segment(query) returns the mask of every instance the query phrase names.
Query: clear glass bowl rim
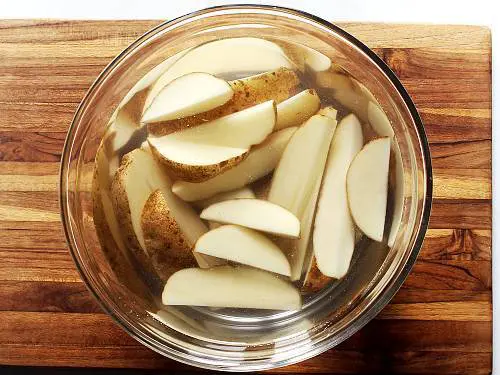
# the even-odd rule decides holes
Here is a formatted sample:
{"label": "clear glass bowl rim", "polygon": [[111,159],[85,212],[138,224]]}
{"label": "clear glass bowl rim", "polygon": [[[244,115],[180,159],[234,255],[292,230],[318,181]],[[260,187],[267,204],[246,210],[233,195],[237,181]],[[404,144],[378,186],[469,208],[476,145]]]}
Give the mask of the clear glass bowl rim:
{"label": "clear glass bowl rim", "polygon": [[[430,151],[424,126],[414,103],[399,79],[383,60],[361,41],[339,27],[319,17],[303,11],[280,6],[249,4],[238,4],[211,7],[192,12],[162,23],[144,33],[113,59],[103,70],[92,84],[77,108],[69,128],[63,149],[59,177],[61,218],[67,244],[78,271],[84,283],[104,311],[125,331],[132,337],[145,346],[165,356],[183,363],[211,370],[226,371],[260,371],[290,365],[316,356],[334,347],[358,331],[378,314],[389,302],[399,289],[409,274],[417,258],[425,236],[431,212],[433,183]],[[207,17],[214,13],[225,11],[243,12],[252,10],[262,12],[288,14],[320,24],[331,32],[341,36],[361,50],[384,74],[400,95],[414,122],[423,159],[425,191],[419,229],[416,239],[405,264],[398,276],[390,281],[374,303],[370,306],[337,338],[332,336],[315,346],[311,346],[310,350],[276,362],[243,363],[237,366],[226,367],[207,362],[203,362],[203,358],[193,358],[192,354],[166,350],[124,317],[103,301],[92,281],[80,264],[77,247],[72,235],[67,190],[67,180],[70,152],[78,120],[85,103],[99,84],[116,65],[131,51],[166,27],[201,16]]]}

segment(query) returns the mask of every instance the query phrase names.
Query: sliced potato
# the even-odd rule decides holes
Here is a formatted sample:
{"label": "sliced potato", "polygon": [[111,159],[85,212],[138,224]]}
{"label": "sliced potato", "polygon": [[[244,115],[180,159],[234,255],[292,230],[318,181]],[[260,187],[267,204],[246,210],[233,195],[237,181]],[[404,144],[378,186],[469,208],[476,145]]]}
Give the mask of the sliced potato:
{"label": "sliced potato", "polygon": [[[162,228],[151,228],[145,224],[158,225],[164,224],[144,217],[150,214],[163,215],[170,224],[175,221],[181,230],[185,242],[193,244],[201,234],[208,230],[191,207],[171,193],[171,181],[147,150],[140,148],[127,154],[123,159],[122,163],[113,180],[111,188],[114,207],[121,230],[125,237],[125,242],[142,265],[149,271],[148,267],[151,263],[151,259],[161,259],[158,254],[168,245],[159,245],[158,236],[146,239],[144,229],[148,235],[157,233]],[[162,193],[164,201],[158,202],[160,197],[156,195],[155,203],[161,203],[162,205],[151,208],[151,203],[147,206],[151,209],[143,215],[143,210],[152,193],[158,190]],[[176,242],[176,238],[170,239],[171,243]]]}
{"label": "sliced potato", "polygon": [[346,180],[347,172],[352,160],[362,147],[363,141],[361,126],[358,119],[352,114],[342,119],[337,128],[330,146],[330,150],[327,161],[314,223],[313,242],[315,262],[323,275],[339,279],[345,275],[349,267],[355,243],[354,225],[352,221],[347,201],[346,186]]}
{"label": "sliced potato", "polygon": [[316,83],[323,88],[332,89],[331,95],[334,99],[348,110],[355,114],[364,123],[368,122],[368,115],[367,113],[369,100],[360,88],[358,81],[340,72],[328,70],[328,71],[321,72],[316,75]]}
{"label": "sliced potato", "polygon": [[164,87],[174,79],[188,73],[198,72],[202,71],[213,75],[227,74],[233,72],[241,73],[242,72],[259,72],[275,70],[281,67],[292,68],[292,64],[288,59],[279,46],[272,42],[262,39],[250,37],[242,37],[240,38],[227,38],[208,42],[190,50],[183,56],[158,78],[152,87],[145,103],[145,108],[149,107],[152,101]]}
{"label": "sliced potato", "polygon": [[282,48],[292,61],[301,71],[306,73],[311,71],[314,72],[321,72],[330,69],[332,63],[329,57],[318,51],[302,44],[285,42],[281,40],[274,41]]}
{"label": "sliced potato", "polygon": [[199,216],[203,219],[228,224],[235,224],[273,234],[280,236],[297,238],[300,233],[300,223],[296,216],[286,209],[278,205],[268,201],[256,199],[235,199],[217,203],[210,206],[203,210]]}
{"label": "sliced potato", "polygon": [[332,63],[329,57],[309,47],[305,47],[307,51],[305,55],[305,66],[314,72],[319,72],[329,70],[332,64]]}
{"label": "sliced potato", "polygon": [[181,198],[186,201],[190,202],[208,198],[213,196],[218,193],[234,190],[245,186],[269,174],[276,166],[290,138],[296,130],[296,128],[287,128],[270,135],[265,141],[251,150],[247,158],[237,165],[230,169],[204,182],[196,183],[178,180],[173,184],[172,191]]}
{"label": "sliced potato", "polygon": [[265,271],[242,266],[236,267],[222,266],[206,270],[195,268],[184,269],[177,272],[168,279],[162,294],[162,301],[164,305],[178,305],[201,306],[263,309],[284,310],[298,310],[301,306],[301,295],[292,285]]}
{"label": "sliced potato", "polygon": [[303,213],[318,177],[322,174],[328,153],[329,146],[336,126],[336,122],[328,117],[320,115],[316,115],[312,117],[294,133],[284,152],[279,164],[274,173],[271,188],[269,193],[268,200],[285,208],[300,217]]}
{"label": "sliced potato", "polygon": [[234,94],[231,100],[221,106],[197,115],[182,118],[169,121],[148,124],[148,129],[149,133],[155,136],[164,136],[182,129],[191,128],[220,118],[270,100],[280,103],[295,93],[299,86],[300,82],[296,73],[289,69],[282,68],[275,71],[268,72],[245,78],[229,82]]}
{"label": "sliced potato", "polygon": [[148,123],[171,120],[199,114],[213,109],[219,107],[229,101],[233,96],[233,91],[230,85],[225,81],[212,75],[205,73],[198,72],[187,74],[175,79],[163,88],[153,100],[150,106],[144,113],[142,120],[143,123]]}
{"label": "sliced potato", "polygon": [[317,115],[322,115],[328,117],[333,120],[337,121],[337,115],[338,111],[333,107],[332,106],[329,106],[322,108],[318,111]]}
{"label": "sliced potato", "polygon": [[247,155],[248,150],[252,145],[261,143],[272,131],[276,122],[276,108],[273,101],[268,101],[198,126],[160,137],[148,136],[148,141],[154,150],[154,154],[165,167],[178,178],[192,182],[199,182],[215,176],[241,162]]}
{"label": "sliced potato", "polygon": [[198,208],[203,209],[213,204],[224,201],[233,199],[252,198],[256,197],[253,191],[248,187],[242,187],[244,188],[237,189],[232,191],[224,192],[218,194],[210,198],[194,202],[193,201],[193,205]]}
{"label": "sliced potato", "polygon": [[368,121],[374,130],[379,136],[386,137],[394,137],[394,131],[387,116],[384,111],[380,108],[378,104],[370,101],[368,105],[367,113]]}
{"label": "sliced potato", "polygon": [[351,215],[358,228],[370,238],[381,243],[383,237],[387,204],[388,186],[389,163],[391,148],[391,141],[389,137],[383,137],[372,141],[366,144],[353,159],[349,168],[347,175],[347,196]]}
{"label": "sliced potato", "polygon": [[110,198],[109,193],[104,190],[100,187],[98,174],[99,170],[96,168],[94,176],[92,197],[93,199],[93,220],[102,250],[111,268],[122,281],[124,277],[128,276],[128,268],[131,266],[127,256],[127,250],[124,244],[120,233],[120,229],[116,219]]}
{"label": "sliced potato", "polygon": [[254,230],[236,225],[224,225],[216,229],[210,231],[201,236],[196,243],[195,248],[196,252],[265,270],[287,276],[290,276],[290,265],[286,257],[278,246],[264,235]]}
{"label": "sliced potato", "polygon": [[301,92],[293,96],[278,104],[277,109],[277,122],[275,128],[275,130],[293,126],[299,126],[316,113],[320,107],[320,99],[315,90],[309,89]]}
{"label": "sliced potato", "polygon": [[278,166],[275,171],[268,197],[269,201],[277,204],[287,209],[299,218],[301,222],[301,238],[293,242],[287,240],[280,242],[283,248],[289,249],[289,257],[292,269],[291,280],[300,280],[309,243],[310,232],[320,185],[331,141],[337,122],[329,117],[321,115],[314,115],[302,126],[293,135],[285,150]]}
{"label": "sliced potato", "polygon": [[141,226],[143,231],[145,247],[149,257],[157,273],[163,280],[167,280],[169,276],[180,269],[197,266],[192,250],[194,245],[192,241],[195,237],[205,232],[204,227],[199,233],[183,230],[173,216],[168,205],[162,191],[158,189],[151,193],[144,206],[141,217]]}
{"label": "sliced potato", "polygon": [[405,196],[405,191],[404,184],[405,186],[403,163],[402,157],[398,146],[393,139],[392,148],[392,152],[393,162],[390,169],[393,177],[393,183],[391,187],[393,196],[391,228],[390,229],[388,239],[388,246],[392,247],[395,243],[401,222],[403,213]]}

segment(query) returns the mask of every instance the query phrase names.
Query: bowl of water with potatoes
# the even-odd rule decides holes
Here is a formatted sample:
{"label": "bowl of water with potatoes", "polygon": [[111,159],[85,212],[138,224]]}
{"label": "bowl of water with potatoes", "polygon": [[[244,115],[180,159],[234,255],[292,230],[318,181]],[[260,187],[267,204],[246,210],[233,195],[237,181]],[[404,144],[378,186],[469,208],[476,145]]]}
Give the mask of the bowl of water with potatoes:
{"label": "bowl of water with potatoes", "polygon": [[256,6],[230,6],[204,10],[167,22],[144,34],[111,62],[92,85],[77,111],[66,140],[61,171],[61,203],[64,227],[72,255],[83,279],[102,306],[133,338],[163,355],[196,366],[215,370],[252,371],[279,367],[305,360],[336,346],[366,324],[388,303],[409,273],[420,249],[428,222],[432,195],[432,172],[426,135],[414,104],[395,75],[370,49],[342,29],[309,14],[284,8]]}

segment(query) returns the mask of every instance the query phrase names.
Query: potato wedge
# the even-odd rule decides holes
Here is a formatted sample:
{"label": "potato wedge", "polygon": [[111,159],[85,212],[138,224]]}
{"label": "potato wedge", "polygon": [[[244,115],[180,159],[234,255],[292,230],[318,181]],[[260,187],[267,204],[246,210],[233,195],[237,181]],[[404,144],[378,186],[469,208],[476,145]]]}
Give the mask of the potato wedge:
{"label": "potato wedge", "polygon": [[148,124],[148,130],[151,135],[158,136],[162,136],[167,135],[182,129],[191,128],[247,108],[270,100],[274,100],[278,104],[295,94],[298,89],[300,82],[296,73],[289,69],[281,68],[275,71],[268,72],[229,82],[234,93],[232,99],[225,104],[212,110],[199,114],[169,121],[164,121]]}
{"label": "potato wedge", "polygon": [[371,141],[364,145],[352,161],[347,174],[347,182],[346,186],[348,201],[352,219],[365,235],[376,241],[381,242],[383,238],[386,215],[388,188],[389,164],[391,149],[391,139],[388,137],[383,137]]}
{"label": "potato wedge", "polygon": [[222,266],[207,270],[193,268],[180,270],[170,277],[166,284],[162,294],[162,301],[164,305],[178,305],[247,308],[282,310],[299,310],[302,304],[300,294],[292,285],[268,272],[243,266],[234,267],[228,266]]}
{"label": "potato wedge", "polygon": [[149,136],[148,141],[152,148],[157,159],[177,178],[192,182],[199,182],[210,178],[232,167],[242,161],[246,156],[251,146],[262,142],[272,131],[276,122],[276,108],[273,101],[268,101],[195,127],[186,129],[161,137]]}
{"label": "potato wedge", "polygon": [[[293,242],[287,240],[279,243],[281,247],[289,250],[289,258],[292,270],[291,281],[299,280],[302,274],[304,263],[308,254],[309,241],[312,223],[320,186],[332,138],[338,121],[328,116],[318,114],[313,116],[302,125],[293,135],[284,152],[279,164],[274,173],[268,200],[277,204],[289,210],[298,217],[301,223],[301,237]],[[333,116],[334,108],[327,112]]]}
{"label": "potato wedge", "polygon": [[[158,78],[152,87],[145,104],[145,108],[148,108],[152,101],[164,87],[174,79],[188,73],[198,72],[202,71],[211,74],[217,75],[246,72],[261,72],[274,70],[281,67],[292,68],[292,64],[279,46],[272,42],[263,39],[251,37],[239,37],[237,38],[226,38],[208,42],[190,50],[186,53],[183,56]],[[255,56],[260,56],[256,60]]]}
{"label": "potato wedge", "polygon": [[209,198],[219,193],[234,190],[245,186],[267,175],[276,167],[289,140],[297,128],[287,128],[272,134],[263,142],[259,145],[253,148],[246,159],[234,167],[208,180],[198,183],[189,182],[180,180],[175,182],[172,187],[172,191],[182,199],[189,202]]}
{"label": "potato wedge", "polygon": [[[151,264],[151,260],[163,259],[159,253],[170,245],[180,241],[180,235],[187,244],[194,244],[198,237],[208,230],[191,207],[171,193],[171,181],[147,150],[140,148],[126,154],[112,182],[111,189],[115,211],[127,245],[144,268]],[[181,233],[165,231],[164,235],[169,237],[160,237],[156,234],[162,230],[165,219],[171,226],[173,221],[182,229]],[[161,265],[155,264],[156,271],[163,269]],[[158,216],[164,215],[164,221],[159,221]],[[156,191],[160,191],[161,197],[157,194],[150,197]],[[149,219],[149,215],[154,216],[156,220]],[[145,206],[149,211],[142,213]],[[156,228],[157,224],[162,228]]]}
{"label": "potato wedge", "polygon": [[[363,143],[363,136],[359,120],[352,114],[342,119],[335,132],[331,145],[326,165],[314,223],[313,238],[314,257],[313,262],[319,269],[323,275],[334,278],[342,278],[348,270],[355,244],[355,230],[347,202],[346,183],[347,172],[352,160],[362,147]],[[306,283],[314,283],[311,279],[315,273],[310,273],[306,278]]]}
{"label": "potato wedge", "polygon": [[368,122],[368,108],[369,100],[356,80],[344,74],[334,71],[329,70],[327,71],[321,72],[316,75],[316,83],[322,88],[331,89],[331,94],[334,99],[349,111],[356,114],[357,117],[364,123]]}
{"label": "potato wedge", "polygon": [[292,213],[283,207],[268,201],[256,199],[234,199],[213,204],[202,211],[200,215],[202,219],[213,221],[226,224],[234,224],[258,230],[279,236],[297,238],[300,233],[300,223],[297,217]]}
{"label": "potato wedge", "polygon": [[175,218],[161,190],[155,190],[149,197],[144,206],[141,216],[141,226],[143,231],[145,246],[148,254],[158,274],[163,280],[167,280],[169,276],[180,269],[196,266],[195,256],[192,252],[194,244],[199,233],[193,232],[183,229]]}
{"label": "potato wedge", "polygon": [[235,225],[224,225],[216,229],[210,231],[201,236],[196,243],[195,248],[195,252],[231,261],[261,269],[286,276],[290,276],[290,265],[286,257],[278,246],[263,234],[251,229]]}
{"label": "potato wedge", "polygon": [[233,91],[230,85],[225,81],[212,75],[205,73],[197,72],[187,74],[177,78],[164,87],[154,99],[150,106],[144,113],[142,120],[143,123],[151,123],[176,119],[199,114],[216,108],[228,102],[233,97]]}
{"label": "potato wedge", "polygon": [[314,89],[307,89],[293,96],[278,104],[277,109],[277,122],[274,130],[284,129],[283,128],[301,125],[318,111],[321,105],[319,96]]}

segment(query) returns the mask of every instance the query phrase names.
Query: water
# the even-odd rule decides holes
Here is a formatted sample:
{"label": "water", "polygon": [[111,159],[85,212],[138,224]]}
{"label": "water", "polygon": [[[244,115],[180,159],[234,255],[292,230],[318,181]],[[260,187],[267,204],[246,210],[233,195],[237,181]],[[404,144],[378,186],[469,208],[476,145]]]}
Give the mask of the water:
{"label": "water", "polygon": [[[307,272],[307,259],[300,279],[293,283],[302,290],[303,306],[302,311],[286,311],[172,306],[168,307],[162,305],[160,296],[164,283],[159,276],[130,250],[129,239],[124,236],[122,223],[118,213],[113,210],[111,187],[112,181],[123,155],[140,146],[147,138],[146,127],[139,127],[137,110],[144,101],[143,90],[129,96],[130,101],[120,106],[116,113],[116,118],[105,135],[96,162],[98,174],[94,188],[95,208],[94,216],[104,217],[109,230],[98,230],[106,255],[114,254],[111,264],[119,281],[130,288],[136,295],[148,294],[147,306],[153,319],[162,323],[160,330],[171,329],[216,342],[237,341],[254,345],[308,329],[327,314],[336,311],[340,315],[348,309],[351,302],[360,296],[363,290],[381,266],[394,239],[399,221],[402,202],[402,170],[397,144],[393,141],[391,161],[389,195],[384,239],[381,244],[371,240],[357,231],[356,244],[349,271],[343,279],[326,282],[321,290],[310,291],[303,288]],[[341,67],[329,62],[327,57],[301,45],[257,41],[251,38],[232,39],[215,45],[207,44],[178,55],[161,69],[157,69],[145,81],[153,81],[152,77],[163,70],[162,79],[168,80],[192,71],[205,71],[229,81],[247,77],[284,66],[294,70],[298,75],[302,88],[312,88],[319,94],[322,107],[331,105],[338,110],[338,121],[351,112],[361,120],[364,136],[364,143],[381,136],[393,136],[392,128],[373,95],[364,86]],[[271,174],[249,184],[257,197],[263,199],[267,198],[271,181]],[[294,246],[294,241],[277,241],[282,246]],[[312,251],[312,237],[307,247],[308,260]],[[287,254],[292,254],[291,249],[281,248]]]}

